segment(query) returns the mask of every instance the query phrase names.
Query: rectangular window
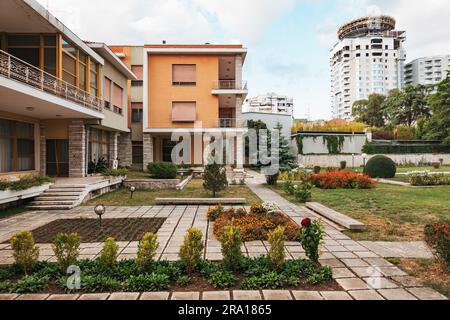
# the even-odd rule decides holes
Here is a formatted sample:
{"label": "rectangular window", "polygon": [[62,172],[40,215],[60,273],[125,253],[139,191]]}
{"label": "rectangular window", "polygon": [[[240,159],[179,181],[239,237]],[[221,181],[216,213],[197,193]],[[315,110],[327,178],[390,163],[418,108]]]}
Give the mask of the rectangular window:
{"label": "rectangular window", "polygon": [[104,84],[104,94],[105,108],[110,109],[111,105],[111,88],[112,82],[109,78],[105,77]]}
{"label": "rectangular window", "polygon": [[96,129],[91,129],[89,137],[89,159],[94,162],[102,158],[109,161],[109,132]]}
{"label": "rectangular window", "polygon": [[132,144],[132,160],[133,164],[142,164],[143,162],[143,143],[140,141],[133,141]]}
{"label": "rectangular window", "polygon": [[96,96],[98,92],[98,66],[96,63],[92,62],[91,61],[90,68],[90,94]]}
{"label": "rectangular window", "polygon": [[3,119],[0,119],[0,172],[30,171],[35,169],[35,152],[34,147],[35,143],[34,138],[34,124],[27,123]]}
{"label": "rectangular window", "polygon": [[173,85],[196,85],[196,65],[184,65],[178,64],[172,66],[172,81]]}
{"label": "rectangular window", "polygon": [[196,120],[196,102],[173,102],[172,105],[172,121],[175,122],[195,122]]}
{"label": "rectangular window", "polygon": [[114,82],[113,87],[113,98],[114,112],[121,114],[122,114],[123,102],[123,89],[116,84]]}

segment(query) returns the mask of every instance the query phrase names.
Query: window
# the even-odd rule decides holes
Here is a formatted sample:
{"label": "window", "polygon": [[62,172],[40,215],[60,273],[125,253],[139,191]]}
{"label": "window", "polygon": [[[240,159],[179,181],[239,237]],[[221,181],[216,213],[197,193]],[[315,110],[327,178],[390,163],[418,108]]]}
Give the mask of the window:
{"label": "window", "polygon": [[33,124],[3,119],[0,119],[0,172],[30,171],[35,169],[34,130],[34,126]]}
{"label": "window", "polygon": [[163,159],[161,159],[165,162],[173,162],[172,157],[172,152],[173,148],[177,145],[177,142],[176,141],[172,141],[169,139],[163,139],[162,144],[162,153]]}
{"label": "window", "polygon": [[196,120],[196,102],[173,102],[172,107],[172,121],[175,122],[195,122]]}
{"label": "window", "polygon": [[104,87],[104,94],[105,108],[110,109],[111,105],[111,91],[112,81],[106,77],[105,76]]}
{"label": "window", "polygon": [[91,95],[97,95],[98,97],[98,64],[91,62],[90,65],[90,91]]}
{"label": "window", "polygon": [[113,98],[114,112],[121,114],[122,114],[123,102],[123,90],[121,87],[114,83],[113,86]]}
{"label": "window", "polygon": [[131,83],[132,87],[142,87],[143,85],[143,81],[141,80],[132,80]]}
{"label": "window", "polygon": [[132,122],[137,123],[142,122],[143,116],[143,104],[141,103],[133,103],[131,104],[132,116]]}
{"label": "window", "polygon": [[132,163],[135,164],[142,164],[143,162],[143,143],[140,141],[133,141],[132,144]]}
{"label": "window", "polygon": [[96,162],[97,160],[101,158],[109,160],[109,132],[96,129],[91,129],[89,139],[89,157],[90,161]]}
{"label": "window", "polygon": [[173,65],[172,68],[172,81],[173,85],[196,85],[196,65]]}

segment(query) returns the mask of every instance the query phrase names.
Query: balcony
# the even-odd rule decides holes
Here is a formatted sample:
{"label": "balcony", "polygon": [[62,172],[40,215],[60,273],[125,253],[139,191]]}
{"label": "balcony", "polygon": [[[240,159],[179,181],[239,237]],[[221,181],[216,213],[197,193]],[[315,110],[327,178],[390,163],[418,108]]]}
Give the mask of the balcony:
{"label": "balcony", "polygon": [[247,95],[248,93],[247,83],[246,81],[240,82],[233,80],[218,80],[213,82],[212,93],[215,94],[238,94]]}
{"label": "balcony", "polygon": [[92,116],[97,113],[102,113],[103,107],[103,100],[84,91],[52,75],[5,52],[0,50],[0,77],[15,81],[28,87],[64,100],[72,102]]}
{"label": "balcony", "polygon": [[239,128],[243,127],[244,121],[234,118],[219,118],[218,120],[217,127],[222,128]]}

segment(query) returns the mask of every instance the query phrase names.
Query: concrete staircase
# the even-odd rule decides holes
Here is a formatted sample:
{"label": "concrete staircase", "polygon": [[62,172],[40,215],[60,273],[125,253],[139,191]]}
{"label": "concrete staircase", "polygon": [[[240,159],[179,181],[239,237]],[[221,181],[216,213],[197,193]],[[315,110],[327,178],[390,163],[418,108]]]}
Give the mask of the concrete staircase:
{"label": "concrete staircase", "polygon": [[85,195],[86,185],[71,185],[57,184],[50,187],[50,188],[40,195],[34,199],[35,200],[29,204],[29,209],[36,210],[67,210],[75,207],[80,204],[83,199]]}

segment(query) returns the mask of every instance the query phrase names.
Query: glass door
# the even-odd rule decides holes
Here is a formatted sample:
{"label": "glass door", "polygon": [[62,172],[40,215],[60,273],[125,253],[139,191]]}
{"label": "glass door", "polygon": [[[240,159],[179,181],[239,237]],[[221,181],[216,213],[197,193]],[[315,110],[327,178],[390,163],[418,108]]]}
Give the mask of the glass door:
{"label": "glass door", "polygon": [[69,177],[69,144],[68,140],[46,140],[46,171],[48,176],[57,177]]}

